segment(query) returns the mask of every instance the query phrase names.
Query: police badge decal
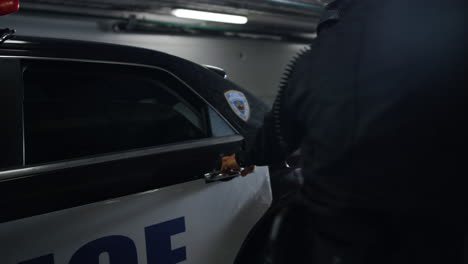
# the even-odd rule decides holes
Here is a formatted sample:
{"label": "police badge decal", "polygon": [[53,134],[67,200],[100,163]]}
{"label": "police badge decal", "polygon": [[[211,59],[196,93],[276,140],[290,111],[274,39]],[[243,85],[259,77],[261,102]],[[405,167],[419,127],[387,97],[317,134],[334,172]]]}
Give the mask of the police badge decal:
{"label": "police badge decal", "polygon": [[233,111],[238,117],[247,122],[249,120],[250,116],[250,107],[248,101],[246,97],[242,92],[234,90],[231,90],[224,93],[225,97],[228,103]]}

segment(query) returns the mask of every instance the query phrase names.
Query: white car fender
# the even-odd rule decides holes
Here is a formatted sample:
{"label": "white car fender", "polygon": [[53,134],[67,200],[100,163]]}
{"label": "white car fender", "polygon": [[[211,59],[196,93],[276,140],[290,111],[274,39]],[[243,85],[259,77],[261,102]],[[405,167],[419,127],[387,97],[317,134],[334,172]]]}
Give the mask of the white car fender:
{"label": "white car fender", "polygon": [[252,227],[271,205],[272,199],[269,176],[267,167],[258,167],[255,173],[247,176],[236,178],[230,181],[207,184],[202,180],[195,181],[82,206],[0,224],[0,263],[5,264],[125,264],[150,264],[173,263],[216,264],[232,263],[243,241]]}

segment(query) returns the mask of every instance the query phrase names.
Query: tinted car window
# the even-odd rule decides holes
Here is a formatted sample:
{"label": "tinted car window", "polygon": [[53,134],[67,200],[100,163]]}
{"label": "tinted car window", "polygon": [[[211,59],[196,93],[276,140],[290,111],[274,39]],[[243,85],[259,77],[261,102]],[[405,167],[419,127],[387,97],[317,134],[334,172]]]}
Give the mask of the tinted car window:
{"label": "tinted car window", "polygon": [[212,135],[215,137],[219,137],[226,136],[235,135],[235,133],[231,127],[226,123],[226,121],[221,118],[214,110],[210,108],[208,113],[209,113]]}
{"label": "tinted car window", "polygon": [[196,100],[188,102],[176,92],[181,84],[165,72],[149,71],[143,68],[82,63],[49,63],[31,62],[26,64],[24,72],[24,110],[25,156],[27,164],[61,160],[154,146],[209,137],[210,135],[206,106]]}

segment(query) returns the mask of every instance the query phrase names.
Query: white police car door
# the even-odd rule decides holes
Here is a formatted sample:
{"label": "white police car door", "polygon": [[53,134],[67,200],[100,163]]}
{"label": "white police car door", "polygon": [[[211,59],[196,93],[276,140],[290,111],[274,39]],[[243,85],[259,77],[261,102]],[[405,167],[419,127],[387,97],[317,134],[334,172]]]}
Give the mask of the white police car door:
{"label": "white police car door", "polygon": [[234,152],[240,149],[243,138],[235,132],[219,114],[175,76],[163,70],[139,65],[123,65],[112,63],[27,59],[0,58],[0,80],[2,84],[0,110],[3,126],[0,136],[2,144],[0,166],[0,264],[50,264],[54,263],[95,264],[231,263],[247,233],[272,202],[267,170],[260,167],[254,175],[225,182],[206,184],[200,177],[218,167],[219,155]]}

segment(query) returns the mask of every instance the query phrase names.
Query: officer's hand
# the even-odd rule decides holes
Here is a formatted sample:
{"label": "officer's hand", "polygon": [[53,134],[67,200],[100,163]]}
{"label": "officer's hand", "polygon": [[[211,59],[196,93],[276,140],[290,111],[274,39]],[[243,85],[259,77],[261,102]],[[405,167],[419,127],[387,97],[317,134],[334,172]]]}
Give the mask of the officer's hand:
{"label": "officer's hand", "polygon": [[236,169],[236,170],[241,168],[240,167],[236,159],[236,154],[231,154],[233,155],[221,157],[223,158],[222,159],[221,171],[224,172],[230,171]]}
{"label": "officer's hand", "polygon": [[240,168],[240,167],[236,159],[236,154],[232,154],[232,155],[222,157],[222,162],[221,171],[227,174],[231,174],[239,173],[243,176],[245,176],[255,171],[255,166],[250,166],[244,169]]}
{"label": "officer's hand", "polygon": [[251,173],[255,172],[255,167],[256,169],[255,165],[251,165],[253,166],[250,166],[242,170],[241,171],[241,175],[244,176],[245,176]]}

